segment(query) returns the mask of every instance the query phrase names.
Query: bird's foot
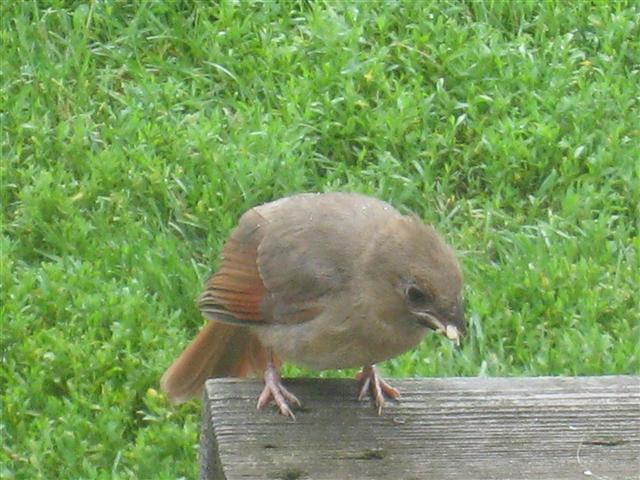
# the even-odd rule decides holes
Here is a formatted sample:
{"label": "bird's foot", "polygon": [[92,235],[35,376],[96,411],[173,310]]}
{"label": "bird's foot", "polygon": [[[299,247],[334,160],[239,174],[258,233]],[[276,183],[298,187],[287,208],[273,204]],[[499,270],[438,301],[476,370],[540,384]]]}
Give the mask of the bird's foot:
{"label": "bird's foot", "polygon": [[379,416],[385,403],[385,395],[395,400],[400,397],[400,392],[380,377],[374,364],[369,366],[363,367],[362,371],[357,374],[356,379],[361,382],[361,387],[358,399],[362,400],[369,394],[372,398],[377,408],[378,414]]}
{"label": "bird's foot", "polygon": [[290,408],[289,404],[295,404],[300,406],[301,404],[297,397],[290,392],[283,386],[278,368],[271,364],[266,367],[264,374],[264,378],[265,386],[257,401],[257,408],[261,409],[272,400],[283,415],[288,416],[295,420],[295,416]]}

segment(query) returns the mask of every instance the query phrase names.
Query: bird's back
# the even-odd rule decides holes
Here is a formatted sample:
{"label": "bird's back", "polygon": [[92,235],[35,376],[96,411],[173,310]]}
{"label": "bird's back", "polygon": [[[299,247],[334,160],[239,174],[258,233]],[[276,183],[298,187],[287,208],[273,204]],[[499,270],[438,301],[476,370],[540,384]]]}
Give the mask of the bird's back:
{"label": "bird's back", "polygon": [[372,198],[350,193],[328,193],[295,195],[256,207],[242,217],[238,230],[252,233],[254,240],[257,233],[260,238],[257,253],[257,264],[266,292],[262,309],[269,319],[279,323],[296,323],[313,318],[324,303],[324,299],[332,295],[340,296],[348,292],[354,277],[361,269],[358,263],[375,242],[375,236],[394,220],[403,218],[398,212],[385,202]]}

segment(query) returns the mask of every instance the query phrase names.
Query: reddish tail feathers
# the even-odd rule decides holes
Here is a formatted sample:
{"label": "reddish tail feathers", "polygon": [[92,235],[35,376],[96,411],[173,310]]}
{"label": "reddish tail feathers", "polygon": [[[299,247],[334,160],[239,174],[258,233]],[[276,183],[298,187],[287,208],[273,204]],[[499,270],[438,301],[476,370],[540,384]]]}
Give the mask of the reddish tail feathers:
{"label": "reddish tail feathers", "polygon": [[255,372],[261,372],[265,369],[267,361],[267,352],[255,336],[245,327],[225,324],[213,321],[209,321],[189,345],[166,371],[160,381],[161,387],[172,403],[177,404],[185,402],[192,398],[201,394],[205,382],[208,378],[219,377],[243,377]]}

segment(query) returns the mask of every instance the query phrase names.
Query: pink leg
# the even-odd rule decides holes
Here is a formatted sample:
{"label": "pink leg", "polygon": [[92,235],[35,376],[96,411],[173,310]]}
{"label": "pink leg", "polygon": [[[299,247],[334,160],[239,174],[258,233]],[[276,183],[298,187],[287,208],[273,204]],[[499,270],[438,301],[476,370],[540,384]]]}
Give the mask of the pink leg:
{"label": "pink leg", "polygon": [[300,406],[301,404],[297,397],[287,390],[282,384],[280,374],[278,369],[273,363],[271,353],[270,353],[268,362],[264,372],[264,378],[265,386],[257,401],[257,408],[261,409],[272,400],[280,410],[281,414],[288,416],[295,420],[295,416],[289,406],[290,403]]}
{"label": "pink leg", "polygon": [[378,411],[379,416],[385,403],[385,394],[392,399],[398,399],[400,396],[400,392],[389,384],[379,376],[375,365],[363,367],[361,372],[357,374],[356,379],[362,383],[358,399],[362,400],[369,394],[373,399]]}

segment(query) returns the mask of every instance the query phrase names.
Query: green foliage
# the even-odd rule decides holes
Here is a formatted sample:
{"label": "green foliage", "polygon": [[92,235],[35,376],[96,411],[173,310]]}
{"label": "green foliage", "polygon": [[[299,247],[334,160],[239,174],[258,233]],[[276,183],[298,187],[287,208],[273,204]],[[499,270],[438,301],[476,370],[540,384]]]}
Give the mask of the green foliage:
{"label": "green foliage", "polygon": [[[639,330],[640,106],[640,13],[637,2],[440,1],[436,2],[76,2],[53,0],[1,3],[2,33],[1,296],[2,334],[0,478],[195,478],[199,411],[197,402],[173,409],[156,390],[161,373],[203,323],[193,303],[203,280],[216,265],[222,243],[242,211],[253,205],[299,191],[349,190],[370,193],[433,222],[459,251],[464,264],[470,339],[459,349],[432,335],[417,349],[383,366],[391,375],[570,375],[636,373],[640,372]],[[309,374],[290,365],[287,374]]]}

